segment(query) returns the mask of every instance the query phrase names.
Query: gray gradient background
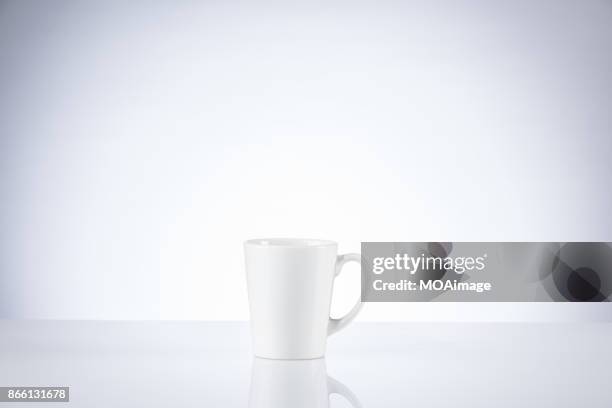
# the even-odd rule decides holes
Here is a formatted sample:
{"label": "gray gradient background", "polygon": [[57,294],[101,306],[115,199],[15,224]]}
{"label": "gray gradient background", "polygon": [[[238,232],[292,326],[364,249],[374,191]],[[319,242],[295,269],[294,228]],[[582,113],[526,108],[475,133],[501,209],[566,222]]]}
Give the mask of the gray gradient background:
{"label": "gray gradient background", "polygon": [[[304,236],[339,240],[343,252],[359,250],[359,241],[612,241],[612,1],[496,1],[184,2],[1,1],[0,10],[0,318],[185,319],[231,320],[248,318],[241,249],[242,240],[262,236]],[[479,308],[469,305],[368,305],[362,316],[366,320],[454,319],[458,316],[501,318],[516,307]],[[546,313],[610,316],[609,305],[547,305]],[[348,305],[358,290],[355,275],[337,297]],[[545,310],[529,304],[514,318],[523,319]]]}

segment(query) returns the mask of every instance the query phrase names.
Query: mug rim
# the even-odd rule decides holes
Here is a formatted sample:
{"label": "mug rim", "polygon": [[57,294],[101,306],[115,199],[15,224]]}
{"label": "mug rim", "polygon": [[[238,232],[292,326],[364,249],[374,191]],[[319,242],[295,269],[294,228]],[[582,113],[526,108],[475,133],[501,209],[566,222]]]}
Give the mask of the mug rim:
{"label": "mug rim", "polygon": [[317,247],[334,246],[338,244],[333,241],[329,240],[302,238],[261,238],[257,239],[252,239],[245,241],[245,245],[267,248],[308,248]]}

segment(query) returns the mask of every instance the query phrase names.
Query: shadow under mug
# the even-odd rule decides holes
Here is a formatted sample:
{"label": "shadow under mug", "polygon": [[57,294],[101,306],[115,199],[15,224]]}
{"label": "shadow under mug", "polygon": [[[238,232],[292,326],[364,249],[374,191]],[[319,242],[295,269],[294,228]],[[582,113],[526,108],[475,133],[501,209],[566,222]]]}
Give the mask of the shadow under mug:
{"label": "shadow under mug", "polygon": [[340,319],[330,318],[330,310],[334,280],[347,262],[361,263],[361,256],[357,254],[337,255],[337,243],[331,241],[304,239],[290,239],[277,238],[249,240],[245,242],[245,259],[254,354],[259,357],[275,359],[311,359],[324,357],[327,337],[343,328],[355,318],[362,305],[360,298],[348,313]]}
{"label": "shadow under mug", "polygon": [[327,375],[325,359],[301,360],[276,360],[264,359],[255,357],[253,361],[251,385],[249,399],[249,408],[329,408],[329,397],[333,394],[341,395],[349,401],[353,407],[361,408],[361,404],[353,392],[343,384]]}

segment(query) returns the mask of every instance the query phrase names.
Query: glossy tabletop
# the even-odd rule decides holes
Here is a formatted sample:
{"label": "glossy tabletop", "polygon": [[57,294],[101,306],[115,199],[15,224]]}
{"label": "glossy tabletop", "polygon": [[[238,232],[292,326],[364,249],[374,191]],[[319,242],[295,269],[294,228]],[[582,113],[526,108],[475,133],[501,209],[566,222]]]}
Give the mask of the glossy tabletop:
{"label": "glossy tabletop", "polygon": [[[612,325],[608,323],[475,323],[357,323],[329,339],[326,359],[287,362],[252,358],[248,323],[65,321],[5,321],[0,322],[0,386],[70,386],[70,402],[50,404],[77,407],[187,406],[192,407],[407,407],[602,407],[612,405]],[[0,403],[4,406],[47,406],[47,403],[20,403]]]}

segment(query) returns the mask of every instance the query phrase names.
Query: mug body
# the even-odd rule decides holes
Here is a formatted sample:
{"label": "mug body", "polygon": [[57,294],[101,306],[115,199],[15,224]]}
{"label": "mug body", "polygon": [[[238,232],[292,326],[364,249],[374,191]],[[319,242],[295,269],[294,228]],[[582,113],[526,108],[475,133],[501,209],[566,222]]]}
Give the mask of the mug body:
{"label": "mug body", "polygon": [[325,353],[326,340],[328,331],[330,308],[337,253],[337,243],[330,241],[303,239],[260,239],[247,241],[245,245],[245,257],[254,355],[261,357],[275,359],[310,359],[322,357]]}

